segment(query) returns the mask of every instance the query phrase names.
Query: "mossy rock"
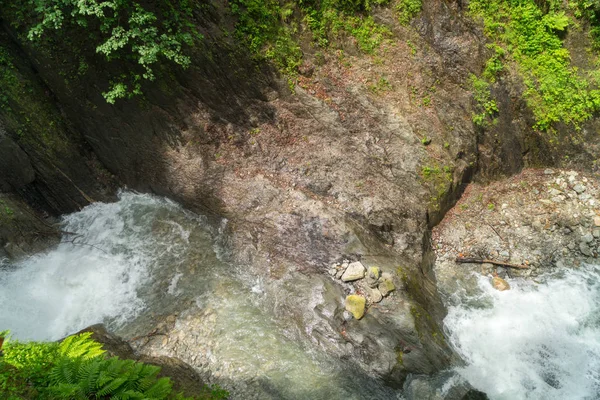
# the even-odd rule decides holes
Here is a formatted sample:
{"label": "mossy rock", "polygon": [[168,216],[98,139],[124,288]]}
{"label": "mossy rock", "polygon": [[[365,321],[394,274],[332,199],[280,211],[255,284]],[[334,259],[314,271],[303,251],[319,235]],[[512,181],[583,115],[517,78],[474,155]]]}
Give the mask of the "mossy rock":
{"label": "mossy rock", "polygon": [[397,288],[395,286],[391,279],[384,279],[379,283],[378,288],[379,290],[384,297],[388,295]]}
{"label": "mossy rock", "polygon": [[345,303],[345,307],[348,312],[352,313],[354,317],[358,320],[364,316],[366,305],[366,299],[364,296],[356,295],[350,295],[346,297]]}

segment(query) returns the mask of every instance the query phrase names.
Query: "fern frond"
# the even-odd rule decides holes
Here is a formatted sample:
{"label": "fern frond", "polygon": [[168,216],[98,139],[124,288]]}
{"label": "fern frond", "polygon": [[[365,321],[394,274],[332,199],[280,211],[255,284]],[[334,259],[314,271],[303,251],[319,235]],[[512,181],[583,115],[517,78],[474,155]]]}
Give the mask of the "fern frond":
{"label": "fern frond", "polygon": [[61,383],[57,385],[50,387],[50,391],[55,397],[59,399],[75,399],[80,400],[87,399],[87,396],[82,392],[80,386],[77,384]]}
{"label": "fern frond", "polygon": [[60,357],[57,361],[54,367],[51,369],[49,374],[51,383],[55,385],[66,384],[75,384],[77,380],[76,379],[76,373],[78,366],[78,364],[72,360],[66,357]]}
{"label": "fern frond", "polygon": [[98,386],[98,380],[100,376],[100,371],[102,367],[102,361],[98,359],[92,359],[85,362],[81,363],[77,374],[77,378],[80,386],[83,392],[87,395],[94,393]]}
{"label": "fern frond", "polygon": [[101,344],[91,339],[91,332],[86,332],[81,334],[69,336],[62,341],[59,346],[59,353],[64,356],[71,358],[82,358],[87,359],[99,357],[105,353]]}
{"label": "fern frond", "polygon": [[172,381],[168,378],[160,378],[155,384],[148,389],[149,390],[144,391],[144,394],[147,398],[162,399],[166,398],[172,391]]}
{"label": "fern frond", "polygon": [[96,394],[97,397],[112,395],[117,392],[117,391],[120,387],[122,385],[126,382],[126,378],[122,377],[119,377],[109,382],[99,389]]}

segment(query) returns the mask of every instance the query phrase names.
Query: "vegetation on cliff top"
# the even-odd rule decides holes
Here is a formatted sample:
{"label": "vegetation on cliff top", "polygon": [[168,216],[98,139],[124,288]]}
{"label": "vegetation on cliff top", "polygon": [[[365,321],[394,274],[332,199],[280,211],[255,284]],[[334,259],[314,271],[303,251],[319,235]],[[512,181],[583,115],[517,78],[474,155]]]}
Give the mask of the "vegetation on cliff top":
{"label": "vegetation on cliff top", "polygon": [[[492,0],[474,0],[469,3],[469,9],[474,16],[483,19],[485,32],[497,48],[502,49],[502,55],[507,61],[515,63],[526,87],[524,97],[533,113],[536,121],[534,128],[543,131],[553,131],[553,125],[559,122],[571,125],[578,129],[580,125],[600,109],[600,92],[597,88],[597,81],[589,74],[585,74],[571,64],[571,56],[563,44],[562,37],[565,31],[572,23],[562,3],[554,0],[543,2],[545,6],[541,8],[535,0],[516,1]],[[484,111],[474,117],[475,122],[482,122],[482,115],[494,111],[487,98],[483,95]],[[478,93],[485,85],[476,81],[475,93]],[[488,74],[486,82],[492,82]],[[580,1],[571,3],[588,3]],[[584,9],[590,11],[585,5]]]}
{"label": "vegetation on cliff top", "polygon": [[[159,378],[160,367],[129,360],[122,360],[117,357],[105,357],[101,344],[91,340],[91,333],[85,333],[68,337],[61,342],[29,342],[7,341],[2,345],[7,332],[0,332],[0,347],[4,354],[0,356],[0,396],[4,399],[14,400],[21,399],[89,399],[98,398],[141,399],[176,399],[181,400],[190,399],[180,393],[174,392],[170,378],[165,377]],[[227,392],[215,386],[207,389],[197,399],[215,400],[228,398]]]}
{"label": "vegetation on cliff top", "polygon": [[[102,94],[109,103],[114,103],[116,99],[129,97],[141,93],[142,80],[155,80],[155,67],[161,59],[170,61],[184,68],[190,65],[190,58],[183,49],[187,46],[192,46],[195,40],[202,39],[193,21],[194,12],[198,5],[188,0],[166,1],[153,2],[149,5],[121,0],[111,0],[107,1],[95,0],[82,1],[74,0],[27,0],[23,2],[0,0],[0,10],[3,16],[15,28],[22,32],[27,39],[36,43],[45,44],[50,51],[54,50],[53,45],[58,41],[62,41],[75,32],[87,40],[85,44],[93,46],[96,53],[104,57],[107,63],[116,60],[129,61],[133,69],[117,74],[111,78],[108,90]],[[81,53],[83,49],[73,49],[75,53]],[[80,63],[86,64],[85,58]]]}

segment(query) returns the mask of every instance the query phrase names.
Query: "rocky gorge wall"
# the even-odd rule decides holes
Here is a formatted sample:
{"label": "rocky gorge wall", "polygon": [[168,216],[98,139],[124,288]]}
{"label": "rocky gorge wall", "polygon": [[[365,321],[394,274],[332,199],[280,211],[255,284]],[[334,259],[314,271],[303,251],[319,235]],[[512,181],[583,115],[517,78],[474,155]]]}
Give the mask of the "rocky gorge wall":
{"label": "rocky gorge wall", "polygon": [[[498,124],[487,128],[474,127],[471,117],[473,107],[468,75],[480,73],[489,55],[481,27],[466,16],[462,2],[425,1],[420,15],[408,27],[398,24],[389,8],[375,9],[374,19],[390,27],[393,36],[376,55],[362,54],[351,37],[343,41],[341,51],[319,53],[305,44],[305,59],[293,93],[272,67],[252,61],[252,57],[221,32],[235,22],[219,1],[214,12],[199,22],[205,40],[202,48],[194,50],[190,69],[169,71],[157,82],[145,88],[145,97],[107,105],[99,90],[106,76],[99,59],[81,74],[65,74],[78,39],[56,45],[61,51],[50,54],[24,42],[8,21],[3,21],[0,42],[7,51],[1,66],[12,76],[8,100],[0,113],[0,195],[13,197],[18,204],[27,204],[41,215],[55,215],[76,210],[96,200],[110,200],[119,185],[167,196],[200,213],[227,218],[232,257],[269,283],[266,291],[297,285],[273,313],[297,313],[299,329],[318,326],[321,337],[314,338],[330,355],[349,356],[362,369],[400,387],[408,374],[431,374],[448,366],[456,358],[441,334],[440,323],[445,313],[432,272],[434,256],[429,243],[430,230],[461,195],[465,183],[477,176],[484,180],[517,173],[524,166],[564,163],[564,154],[575,154],[569,162],[590,165],[598,141],[590,138],[583,152],[580,145],[550,146],[548,139],[531,130],[532,116],[519,96],[523,89],[516,74],[510,73],[493,86],[499,100]],[[337,299],[321,305],[332,308],[330,313],[311,306],[311,289],[320,288],[334,300],[357,291],[353,286],[333,281],[327,273],[332,263],[355,260],[391,275],[397,292],[376,305],[370,303],[362,320],[343,320],[343,305]],[[14,230],[0,231],[2,243],[14,242]],[[150,346],[136,350],[149,353],[169,351]],[[592,138],[596,121],[591,121],[584,130]]]}

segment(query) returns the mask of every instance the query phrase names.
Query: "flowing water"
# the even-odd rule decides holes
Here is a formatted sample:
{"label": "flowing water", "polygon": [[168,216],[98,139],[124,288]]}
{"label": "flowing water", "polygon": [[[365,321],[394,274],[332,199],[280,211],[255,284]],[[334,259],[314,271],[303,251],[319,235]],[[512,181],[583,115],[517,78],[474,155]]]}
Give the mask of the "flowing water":
{"label": "flowing water", "polygon": [[273,301],[265,297],[260,283],[248,277],[248,272],[227,262],[227,255],[220,244],[220,225],[210,225],[205,218],[185,210],[173,202],[153,196],[122,192],[119,201],[110,204],[96,203],[63,218],[62,229],[68,233],[56,248],[14,264],[4,261],[0,262],[0,330],[10,329],[15,337],[20,339],[55,340],[95,323],[103,322],[113,331],[130,338],[141,332],[151,332],[155,322],[172,315],[179,315],[176,326],[183,335],[184,348],[171,347],[169,351],[199,369],[213,372],[234,390],[233,398],[288,399],[399,399],[399,393],[362,374],[345,360],[326,356],[297,326],[291,314],[287,320],[273,315],[265,305]]}
{"label": "flowing water", "polygon": [[444,322],[452,343],[467,363],[464,367],[458,368],[458,372],[476,388],[487,393],[491,399],[538,399],[542,400],[585,399],[600,399],[600,266],[586,266],[578,269],[564,271],[543,277],[537,282],[516,279],[510,280],[511,290],[501,292],[493,289],[487,277],[478,277],[479,295],[459,296],[448,300],[453,303]]}

